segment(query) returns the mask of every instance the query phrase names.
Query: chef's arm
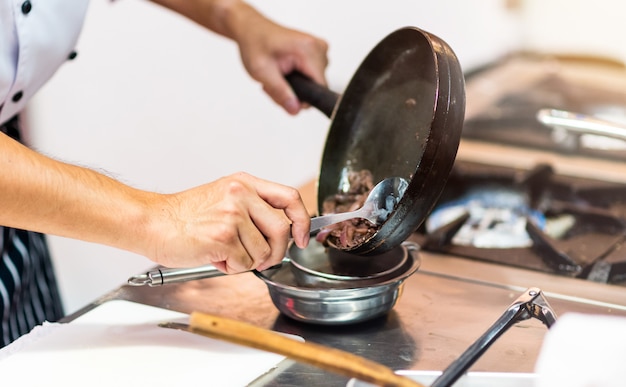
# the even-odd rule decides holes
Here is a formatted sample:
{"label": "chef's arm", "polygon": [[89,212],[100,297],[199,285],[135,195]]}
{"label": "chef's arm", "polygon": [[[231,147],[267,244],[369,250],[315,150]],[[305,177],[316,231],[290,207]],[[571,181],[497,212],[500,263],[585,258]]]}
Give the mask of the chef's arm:
{"label": "chef's arm", "polygon": [[246,20],[255,20],[263,22],[265,18],[261,14],[248,4],[240,0],[150,0],[184,16],[218,34],[236,41],[239,34],[243,33],[242,28],[244,28]]}
{"label": "chef's arm", "polygon": [[240,0],[151,0],[178,13],[216,33],[233,40],[238,44],[243,64],[251,77],[261,83],[266,93],[278,104],[291,114],[299,113],[302,106],[285,80],[283,76],[297,69],[322,85],[326,85],[325,70],[328,63],[327,55],[328,45],[324,40],[303,32],[281,26],[270,20],[248,4]]}
{"label": "chef's arm", "polygon": [[140,254],[166,266],[184,267],[214,264],[222,271],[232,273],[258,268],[265,268],[281,261],[286,249],[291,221],[295,240],[302,246],[306,245],[308,238],[309,217],[296,189],[265,181],[243,173],[237,174],[185,191],[173,194],[159,194],[133,188],[94,170],[64,163],[35,152],[0,133],[0,225],[9,226],[103,244]]}
{"label": "chef's arm", "polygon": [[[145,194],[124,185],[102,174],[83,168],[60,162],[33,151],[0,133],[0,214],[0,224],[8,226],[81,239],[134,250],[131,241],[127,240],[128,236],[137,233],[143,221],[141,207],[145,200]],[[125,227],[119,227],[121,217],[128,223]],[[129,233],[128,227],[137,227]]]}

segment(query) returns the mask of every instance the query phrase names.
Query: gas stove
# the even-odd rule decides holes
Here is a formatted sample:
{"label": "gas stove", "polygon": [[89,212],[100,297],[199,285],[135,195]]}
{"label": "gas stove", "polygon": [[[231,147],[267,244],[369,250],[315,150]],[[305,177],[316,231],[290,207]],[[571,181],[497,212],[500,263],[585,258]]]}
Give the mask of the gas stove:
{"label": "gas stove", "polygon": [[626,250],[622,249],[626,236],[626,184],[568,176],[557,174],[551,164],[539,163],[530,169],[500,166],[457,160],[438,205],[417,233],[417,239],[424,250],[449,254],[566,276],[586,279],[598,282],[626,285]]}
{"label": "gas stove", "polygon": [[568,277],[622,286],[626,286],[626,221],[626,141],[589,134],[572,133],[563,128],[546,126],[538,121],[537,114],[541,109],[561,109],[594,115],[617,122],[626,117],[626,93],[622,92],[626,83],[626,70],[623,66],[588,60],[575,60],[543,57],[514,56],[466,77],[467,109],[462,141],[454,167],[440,200],[423,225],[417,230],[415,238],[424,250]]}

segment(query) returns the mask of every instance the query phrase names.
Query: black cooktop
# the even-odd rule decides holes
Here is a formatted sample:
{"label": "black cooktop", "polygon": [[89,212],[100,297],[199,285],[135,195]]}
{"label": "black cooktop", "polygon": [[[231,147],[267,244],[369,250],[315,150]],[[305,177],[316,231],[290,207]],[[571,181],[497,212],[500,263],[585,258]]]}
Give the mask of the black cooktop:
{"label": "black cooktop", "polygon": [[531,170],[525,170],[457,160],[438,205],[425,222],[416,232],[416,236],[423,249],[567,276],[582,278],[605,283],[626,284],[626,248],[623,248],[626,237],[626,185],[610,182],[558,175],[550,165],[540,164]]}

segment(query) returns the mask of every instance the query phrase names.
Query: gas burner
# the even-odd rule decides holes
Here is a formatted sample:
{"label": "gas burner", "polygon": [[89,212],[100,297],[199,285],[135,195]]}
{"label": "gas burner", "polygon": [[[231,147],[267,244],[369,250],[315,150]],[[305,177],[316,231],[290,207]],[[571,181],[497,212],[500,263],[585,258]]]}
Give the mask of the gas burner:
{"label": "gas burner", "polygon": [[451,254],[513,266],[606,283],[626,283],[626,249],[622,249],[626,236],[626,185],[615,183],[557,175],[551,166],[541,163],[531,170],[524,170],[457,160],[438,205],[415,235],[424,250]]}
{"label": "gas burner", "polygon": [[482,248],[505,248],[528,247],[532,245],[532,241],[525,229],[527,221],[531,220],[544,230],[546,226],[545,218],[541,212],[529,208],[526,193],[518,189],[496,184],[471,188],[457,200],[450,201],[436,209],[429,217],[426,222],[426,230],[430,233],[446,225],[458,223],[460,227],[453,236],[451,242],[456,245],[472,246]]}

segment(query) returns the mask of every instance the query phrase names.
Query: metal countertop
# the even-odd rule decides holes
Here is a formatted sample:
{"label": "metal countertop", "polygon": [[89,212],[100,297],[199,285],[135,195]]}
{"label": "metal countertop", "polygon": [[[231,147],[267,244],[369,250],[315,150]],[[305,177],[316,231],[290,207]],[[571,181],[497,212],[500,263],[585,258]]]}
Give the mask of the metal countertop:
{"label": "metal countertop", "polygon": [[[402,296],[388,315],[370,321],[348,326],[318,326],[293,321],[281,315],[271,301],[265,283],[250,273],[240,274],[151,288],[122,286],[65,319],[69,321],[111,299],[122,299],[186,313],[197,311],[228,317],[277,331],[298,335],[309,341],[344,350],[378,362],[396,370],[443,370],[491,326],[517,297],[529,287],[540,287],[557,316],[570,312],[621,315],[626,316],[626,288],[547,274],[449,256],[420,252],[422,263],[419,271],[405,281]],[[538,320],[531,319],[516,324],[494,343],[470,370],[492,372],[532,372],[547,328]],[[345,386],[349,379],[286,359],[274,370],[256,381],[252,386],[286,386],[323,385]]]}

